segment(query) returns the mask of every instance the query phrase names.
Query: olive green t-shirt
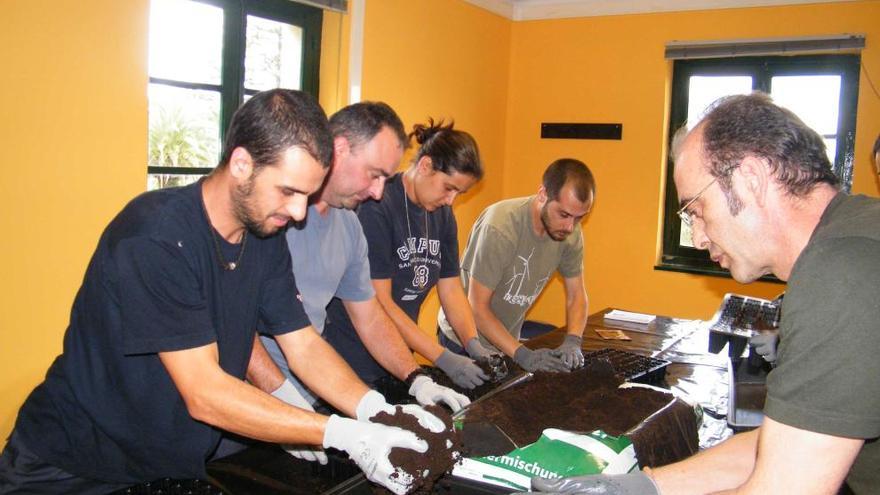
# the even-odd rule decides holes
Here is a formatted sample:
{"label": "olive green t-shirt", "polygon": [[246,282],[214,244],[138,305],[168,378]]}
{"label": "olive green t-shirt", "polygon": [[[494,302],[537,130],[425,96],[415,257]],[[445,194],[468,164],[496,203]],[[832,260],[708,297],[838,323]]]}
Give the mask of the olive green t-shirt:
{"label": "olive green t-shirt", "polygon": [[[532,227],[530,204],[534,196],[504,200],[492,205],[482,212],[472,228],[461,262],[461,278],[466,292],[471,276],[487,287],[494,289],[490,305],[492,311],[514,338],[518,340],[525,315],[556,271],[564,278],[579,276],[583,269],[583,238],[581,228],[576,228],[564,241],[556,241],[548,236],[538,237]],[[454,342],[458,341],[441,308],[437,319],[442,332]],[[495,349],[484,337],[480,340],[490,349]]]}
{"label": "olive green t-shirt", "polygon": [[793,267],[783,303],[777,366],[767,378],[768,393],[764,413],[775,421],[804,430],[837,436],[867,439],[846,480],[855,493],[880,493],[880,444],[875,440],[880,434],[880,304],[876,298],[880,289],[880,200],[863,196],[850,196],[840,193],[829,204],[810,240]]}

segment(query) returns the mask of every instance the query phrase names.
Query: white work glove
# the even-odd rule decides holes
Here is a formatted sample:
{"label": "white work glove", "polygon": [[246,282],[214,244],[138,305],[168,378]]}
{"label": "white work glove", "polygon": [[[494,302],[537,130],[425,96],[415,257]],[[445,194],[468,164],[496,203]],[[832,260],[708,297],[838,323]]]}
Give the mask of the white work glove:
{"label": "white work glove", "polygon": [[424,406],[430,405],[434,405],[439,401],[444,402],[454,413],[470,403],[470,400],[465,396],[447,387],[442,386],[436,383],[429,377],[425,375],[420,375],[414,379],[409,389],[409,394],[416,398],[417,401]]}
{"label": "white work glove", "polygon": [[484,371],[471,359],[465,356],[458,355],[445,348],[441,355],[434,361],[434,365],[441,369],[456,385],[467,389],[471,389],[484,383],[488,378]]}
{"label": "white work glove", "polygon": [[404,495],[409,489],[413,481],[413,476],[392,465],[389,459],[391,449],[397,447],[411,449],[421,453],[427,452],[428,444],[411,432],[400,428],[346,418],[331,414],[326,425],[323,442],[323,447],[327,448],[332,447],[346,452],[364,473],[368,479],[383,486],[395,494]]}
{"label": "white work glove", "polygon": [[513,358],[516,363],[525,370],[530,372],[537,371],[562,372],[568,372],[569,368],[561,359],[553,354],[554,349],[548,349],[544,348],[535,350],[530,349],[522,344],[515,352]]}
{"label": "white work glove", "polygon": [[359,421],[366,422],[378,413],[383,411],[391,415],[395,415],[395,407],[401,407],[403,411],[416,417],[421,426],[435,433],[441,432],[445,429],[445,425],[440,419],[419,406],[413,405],[406,405],[396,406],[389,404],[379,392],[370,389],[362,398],[358,404],[356,410],[356,416]]}
{"label": "white work glove", "polygon": [[[552,479],[540,478],[533,478],[531,482],[532,492],[555,493],[573,495],[591,495],[595,494],[612,495],[660,495],[659,489],[650,477],[643,472],[612,475],[591,475]],[[512,494],[516,495],[526,495],[524,494]]]}
{"label": "white work glove", "polygon": [[775,364],[777,357],[778,333],[779,332],[772,331],[768,332],[762,332],[756,333],[750,338],[749,343],[757,353],[763,357],[765,361],[771,364]]}
{"label": "white work glove", "polygon": [[[274,391],[270,394],[286,403],[307,411],[314,412],[314,410],[310,403],[305,399],[290,381],[286,379],[279,388]],[[313,462],[317,461],[324,466],[329,462],[326,453],[318,447],[314,447],[302,445],[285,444],[281,447],[287,452],[294,457]]]}
{"label": "white work glove", "polygon": [[569,369],[574,369],[582,367],[585,359],[582,350],[582,338],[571,334],[567,334],[562,344],[553,350],[553,354],[561,359]]}

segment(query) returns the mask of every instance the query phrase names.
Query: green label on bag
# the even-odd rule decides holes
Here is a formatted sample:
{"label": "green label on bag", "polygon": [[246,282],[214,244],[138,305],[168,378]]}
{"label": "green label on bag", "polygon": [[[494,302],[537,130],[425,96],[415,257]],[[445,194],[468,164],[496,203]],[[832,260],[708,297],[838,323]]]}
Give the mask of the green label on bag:
{"label": "green label on bag", "polygon": [[454,467],[452,474],[465,478],[511,488],[529,490],[532,477],[555,478],[590,474],[622,474],[638,469],[634,449],[630,440],[626,436],[613,437],[599,430],[586,434],[576,433],[555,429],[546,429],[535,443],[512,451],[505,455],[464,459]]}

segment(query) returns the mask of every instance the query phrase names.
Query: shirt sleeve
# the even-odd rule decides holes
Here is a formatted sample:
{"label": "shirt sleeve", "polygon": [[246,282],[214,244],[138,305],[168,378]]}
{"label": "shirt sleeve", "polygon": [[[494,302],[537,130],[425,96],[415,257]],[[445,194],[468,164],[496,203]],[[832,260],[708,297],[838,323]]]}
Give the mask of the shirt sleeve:
{"label": "shirt sleeve", "polygon": [[880,243],[866,239],[849,239],[824,240],[818,245],[809,247],[809,260],[800,259],[797,264],[806,267],[802,262],[809,261],[809,270],[797,270],[789,283],[783,304],[777,367],[768,376],[768,392],[764,413],[775,420],[791,426],[821,433],[858,438],[874,438],[880,434],[880,362],[875,354],[880,347],[880,307],[876,300],[876,292],[880,284],[880,262],[876,253],[880,251]]}
{"label": "shirt sleeve", "polygon": [[350,235],[347,240],[351,240],[351,246],[345,270],[336,292],[336,296],[344,300],[357,301],[365,301],[375,296],[370,276],[370,263],[369,263],[367,242],[360,224],[356,220],[348,226]]}
{"label": "shirt sleeve", "polygon": [[471,276],[485,286],[494,290],[502,281],[501,279],[505,270],[511,261],[509,257],[515,252],[513,243],[496,228],[488,224],[484,224],[474,230],[469,241],[470,245],[468,249],[474,249],[472,260],[466,268]]}
{"label": "shirt sleeve", "polygon": [[575,230],[573,242],[567,243],[558,269],[560,274],[563,278],[570,278],[580,275],[583,271],[583,258],[584,254],[583,241],[583,231],[579,228]]}
{"label": "shirt sleeve", "polygon": [[273,267],[262,286],[260,304],[260,316],[258,328],[259,332],[274,335],[278,335],[305,328],[311,324],[303,306],[302,297],[298,290],[292,268],[292,263],[289,251],[286,245],[286,238],[278,235],[275,240],[273,254],[267,262],[269,267]]}
{"label": "shirt sleeve", "polygon": [[381,203],[368,201],[362,204],[358,210],[358,215],[367,243],[370,275],[372,279],[389,279],[392,275],[392,255],[394,254],[392,226],[390,220],[386,215]]}
{"label": "shirt sleeve", "polygon": [[115,290],[119,309],[123,352],[128,355],[174,351],[202,346],[216,341],[216,335],[203,290],[203,284],[188,261],[182,247],[176,244],[151,237],[144,236],[125,239],[116,246],[112,255],[116,271]]}
{"label": "shirt sleeve", "polygon": [[448,208],[445,223],[444,221],[445,229],[440,240],[441,244],[441,268],[439,274],[440,278],[458,277],[460,272],[458,253],[459,249],[457,227],[457,223],[451,208]]}

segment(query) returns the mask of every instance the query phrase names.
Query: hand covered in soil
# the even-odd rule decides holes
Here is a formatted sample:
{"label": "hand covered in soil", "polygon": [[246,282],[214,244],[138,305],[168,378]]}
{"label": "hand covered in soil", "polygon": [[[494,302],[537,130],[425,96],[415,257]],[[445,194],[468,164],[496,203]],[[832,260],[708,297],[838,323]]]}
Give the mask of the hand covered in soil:
{"label": "hand covered in soil", "polygon": [[389,459],[391,449],[397,447],[411,449],[421,453],[427,452],[428,444],[411,432],[400,428],[346,418],[332,415],[328,420],[325,430],[323,444],[325,448],[333,447],[346,452],[364,473],[368,479],[385,487],[396,495],[405,495],[412,484],[413,477],[398,468],[394,468]]}
{"label": "hand covered in soil", "polygon": [[567,372],[571,370],[559,357],[553,354],[554,349],[541,349],[533,350],[521,345],[515,352],[513,358],[518,365],[527,371]]}
{"label": "hand covered in soil", "polygon": [[465,349],[468,355],[475,360],[481,358],[489,358],[493,356],[501,356],[497,352],[493,352],[488,349],[480,342],[479,338],[473,338],[466,344]]}
{"label": "hand covered in soil", "polygon": [[[270,394],[286,403],[307,411],[314,412],[314,410],[310,403],[306,400],[289,380],[285,380],[279,388],[274,391]],[[328,464],[328,459],[326,454],[321,448],[301,445],[286,444],[281,447],[287,452],[294,457],[313,462],[316,461],[323,465]]]}
{"label": "hand covered in soil", "polygon": [[582,344],[582,337],[574,336],[576,335],[567,334],[562,344],[553,350],[553,354],[558,357],[568,366],[570,370],[582,367],[584,364],[584,357],[581,346]]}
{"label": "hand covered in soil", "polygon": [[457,385],[464,388],[471,389],[484,383],[488,378],[484,371],[470,358],[456,354],[446,348],[441,355],[433,363],[439,368]]}
{"label": "hand covered in soil", "polygon": [[471,403],[470,400],[465,396],[447,387],[442,386],[436,383],[429,377],[423,375],[416,378],[410,387],[409,392],[422,406],[434,405],[439,401],[443,402],[454,412]]}
{"label": "hand covered in soil", "polygon": [[[533,478],[531,482],[533,492],[569,494],[574,495],[583,494],[628,495],[660,495],[659,489],[650,477],[642,472],[614,475],[592,475],[553,479],[539,478]],[[512,494],[516,495],[526,495],[524,494]]]}
{"label": "hand covered in soil", "polygon": [[416,405],[407,405],[395,406],[388,403],[382,395],[378,392],[371,390],[365,394],[359,403],[356,409],[356,416],[359,421],[366,422],[378,413],[383,411],[394,416],[395,407],[400,407],[403,412],[410,414],[416,417],[420,425],[434,433],[438,433],[444,430],[445,426],[439,418],[428,412],[421,407]]}

